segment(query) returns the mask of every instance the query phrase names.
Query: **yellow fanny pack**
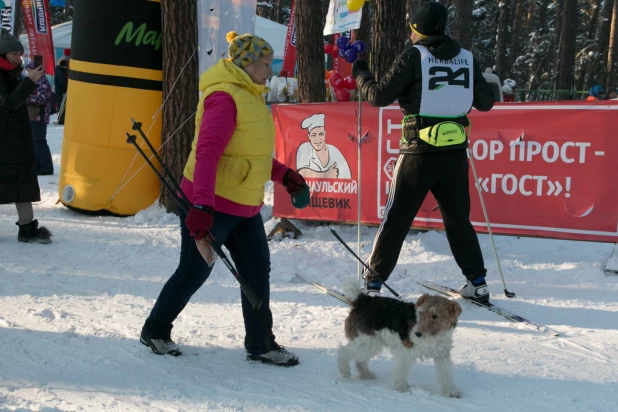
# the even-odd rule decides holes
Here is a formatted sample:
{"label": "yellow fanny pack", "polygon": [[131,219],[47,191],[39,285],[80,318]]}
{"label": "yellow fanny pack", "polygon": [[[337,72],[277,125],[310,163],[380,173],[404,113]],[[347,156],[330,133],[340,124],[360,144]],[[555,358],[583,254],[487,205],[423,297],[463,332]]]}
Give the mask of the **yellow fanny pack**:
{"label": "yellow fanny pack", "polygon": [[432,126],[424,128],[418,131],[418,137],[422,140],[431,145],[438,147],[457,145],[466,141],[467,137],[464,127],[456,122],[446,121],[447,122],[442,122]]}

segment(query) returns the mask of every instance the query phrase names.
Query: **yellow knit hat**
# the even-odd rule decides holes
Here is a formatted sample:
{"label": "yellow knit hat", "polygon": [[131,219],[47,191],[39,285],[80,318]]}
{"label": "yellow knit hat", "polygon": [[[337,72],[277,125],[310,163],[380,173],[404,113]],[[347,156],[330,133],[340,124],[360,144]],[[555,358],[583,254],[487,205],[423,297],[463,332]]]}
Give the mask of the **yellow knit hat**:
{"label": "yellow knit hat", "polygon": [[264,39],[256,35],[248,33],[239,36],[238,33],[232,31],[226,34],[226,38],[229,43],[228,52],[230,60],[237,66],[241,68],[244,68],[256,62],[267,55],[275,53],[272,46]]}

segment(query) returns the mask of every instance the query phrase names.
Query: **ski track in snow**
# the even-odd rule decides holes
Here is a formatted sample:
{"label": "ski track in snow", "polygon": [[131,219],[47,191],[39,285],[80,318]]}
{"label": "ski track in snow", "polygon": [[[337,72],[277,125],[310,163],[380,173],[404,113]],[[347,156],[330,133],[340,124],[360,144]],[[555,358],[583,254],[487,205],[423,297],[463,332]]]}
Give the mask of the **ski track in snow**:
{"label": "ski track in snow", "polygon": [[[0,360],[0,411],[197,411],[489,411],[615,411],[618,398],[618,278],[604,275],[603,268],[613,244],[502,237],[496,238],[509,290],[518,293],[515,299],[504,298],[488,236],[480,236],[494,302],[522,316],[559,330],[565,337],[552,338],[462,301],[463,313],[454,338],[455,379],[464,396],[459,400],[440,397],[431,362],[417,363],[410,376],[411,393],[396,393],[390,386],[391,358],[387,352],[370,363],[377,375],[375,382],[341,378],[336,367],[336,348],[344,342],[343,325],[347,306],[293,276],[297,267],[308,278],[340,290],[344,277],[356,274],[356,263],[324,225],[297,222],[304,235],[298,240],[276,238],[270,244],[272,256],[272,306],[277,340],[300,356],[301,365],[286,369],[245,361],[240,293],[233,276],[219,263],[204,286],[199,290],[176,322],[172,337],[183,346],[183,357],[156,356],[138,342],[139,331],[163,285],[178,264],[180,237],[176,218],[155,205],[130,218],[83,216],[56,204],[63,128],[50,125],[48,137],[54,158],[57,175],[41,177],[42,202],[35,206],[35,216],[54,233],[52,245],[29,245],[17,243],[16,212],[13,205],[0,205]],[[406,298],[415,299],[426,291],[412,281],[422,279],[458,288],[462,280],[442,232],[409,235],[389,284]],[[356,227],[332,225],[356,251]],[[376,228],[362,228],[363,258],[368,256]],[[271,185],[262,214],[267,229],[273,228]]]}

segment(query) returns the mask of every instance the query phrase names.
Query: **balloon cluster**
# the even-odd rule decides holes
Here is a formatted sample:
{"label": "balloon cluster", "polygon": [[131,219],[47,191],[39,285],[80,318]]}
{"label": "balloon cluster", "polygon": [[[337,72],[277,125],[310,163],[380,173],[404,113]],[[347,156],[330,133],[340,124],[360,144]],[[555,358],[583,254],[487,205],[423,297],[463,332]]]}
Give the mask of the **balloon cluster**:
{"label": "balloon cluster", "polygon": [[349,11],[354,12],[355,12],[361,9],[363,6],[365,2],[365,0],[347,0],[347,7]]}
{"label": "balloon cluster", "polygon": [[337,44],[333,46],[334,45],[326,44],[324,46],[324,54],[332,54],[334,58],[338,56],[345,59],[349,63],[354,63],[358,56],[358,54],[362,53],[366,50],[366,46],[364,42],[359,40],[351,43],[349,38],[345,36],[342,36],[337,39]]}
{"label": "balloon cluster", "polygon": [[336,100],[340,102],[347,101],[350,99],[350,90],[354,90],[356,87],[356,83],[355,79],[351,76],[343,77],[341,74],[334,70],[331,70],[326,73],[326,77],[328,81],[333,88],[335,92]]}

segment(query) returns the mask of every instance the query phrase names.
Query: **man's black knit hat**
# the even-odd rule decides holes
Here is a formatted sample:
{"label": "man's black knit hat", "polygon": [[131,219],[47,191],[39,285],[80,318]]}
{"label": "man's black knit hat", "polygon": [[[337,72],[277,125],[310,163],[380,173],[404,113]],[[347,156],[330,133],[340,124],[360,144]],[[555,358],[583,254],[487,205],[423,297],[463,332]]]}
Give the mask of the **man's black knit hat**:
{"label": "man's black knit hat", "polygon": [[422,4],[410,20],[410,25],[413,30],[424,36],[429,36],[444,35],[447,22],[447,9],[441,4],[437,2],[427,2]]}

